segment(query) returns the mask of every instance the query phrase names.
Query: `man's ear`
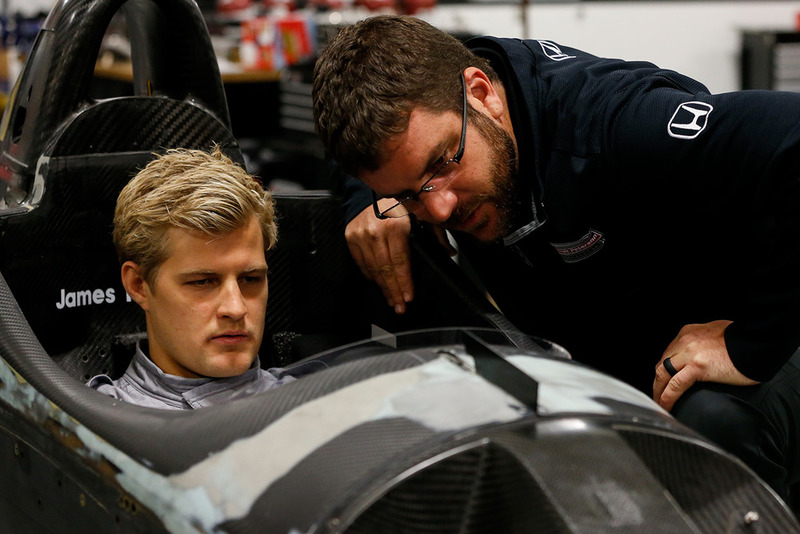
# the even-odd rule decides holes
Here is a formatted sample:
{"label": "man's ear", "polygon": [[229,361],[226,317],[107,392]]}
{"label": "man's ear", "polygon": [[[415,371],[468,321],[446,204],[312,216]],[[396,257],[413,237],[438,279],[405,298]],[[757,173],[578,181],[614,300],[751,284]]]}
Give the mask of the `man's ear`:
{"label": "man's ear", "polygon": [[148,303],[151,293],[151,289],[142,274],[138,265],[131,261],[125,261],[121,268],[121,278],[123,286],[128,295],[146,311],[148,310]]}
{"label": "man's ear", "polygon": [[500,119],[505,113],[505,103],[503,98],[487,75],[482,70],[475,67],[470,67],[464,70],[464,74],[467,90],[467,97],[473,107],[495,119]]}

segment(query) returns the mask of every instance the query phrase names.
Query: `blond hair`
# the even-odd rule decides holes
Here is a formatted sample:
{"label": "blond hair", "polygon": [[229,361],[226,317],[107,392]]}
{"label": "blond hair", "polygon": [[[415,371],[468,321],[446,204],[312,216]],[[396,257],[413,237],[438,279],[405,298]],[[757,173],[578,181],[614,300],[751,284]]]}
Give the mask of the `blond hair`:
{"label": "blond hair", "polygon": [[124,187],[118,198],[114,218],[113,238],[120,262],[131,261],[137,264],[148,283],[154,282],[158,268],[168,255],[168,229],[175,228],[199,231],[214,237],[224,236],[242,227],[255,215],[258,219],[262,232],[265,252],[273,248],[277,240],[277,228],[272,197],[256,179],[222,153],[217,145],[209,153],[201,150],[173,149],[151,161]]}

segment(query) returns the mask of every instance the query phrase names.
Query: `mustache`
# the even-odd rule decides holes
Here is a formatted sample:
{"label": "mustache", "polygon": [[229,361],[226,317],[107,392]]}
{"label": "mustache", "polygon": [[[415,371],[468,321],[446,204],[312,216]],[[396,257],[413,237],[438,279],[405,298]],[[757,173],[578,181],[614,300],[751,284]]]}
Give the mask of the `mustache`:
{"label": "mustache", "polygon": [[453,211],[450,217],[444,222],[443,226],[450,228],[455,228],[461,225],[468,217],[473,210],[464,206],[457,206]]}
{"label": "mustache", "polygon": [[487,201],[495,204],[496,200],[492,194],[482,194],[472,200],[469,204],[461,205],[457,205],[448,219],[444,222],[443,226],[447,228],[456,228],[462,225],[480,205]]}

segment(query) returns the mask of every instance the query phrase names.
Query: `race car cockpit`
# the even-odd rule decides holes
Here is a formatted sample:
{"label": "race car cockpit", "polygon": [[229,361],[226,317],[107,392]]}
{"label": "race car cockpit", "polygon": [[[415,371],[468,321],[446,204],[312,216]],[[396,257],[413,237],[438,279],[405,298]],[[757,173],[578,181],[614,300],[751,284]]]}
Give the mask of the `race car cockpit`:
{"label": "race car cockpit", "polygon": [[[324,368],[285,386],[221,406],[177,412],[135,406],[103,395],[84,385],[95,374],[121,375],[145,329],[141,310],[124,294],[110,231],[116,195],[136,170],[165,149],[221,147],[235,162],[244,162],[231,128],[225,93],[203,16],[194,0],[59,0],[44,23],[0,124],[0,532],[232,533],[390,532],[688,532],[775,533],[800,532],[800,526],[787,506],[743,464],[688,430],[635,389],[575,362],[557,345],[525,336],[501,315],[448,257],[420,231],[413,240],[417,298],[405,316],[396,316],[352,264],[344,239],[341,202],[327,190],[275,195],[281,233],[278,247],[269,259],[270,295],[261,365],[293,366],[314,359]],[[114,14],[125,14],[132,43],[134,95],[92,99],[89,89],[102,37]]]}

